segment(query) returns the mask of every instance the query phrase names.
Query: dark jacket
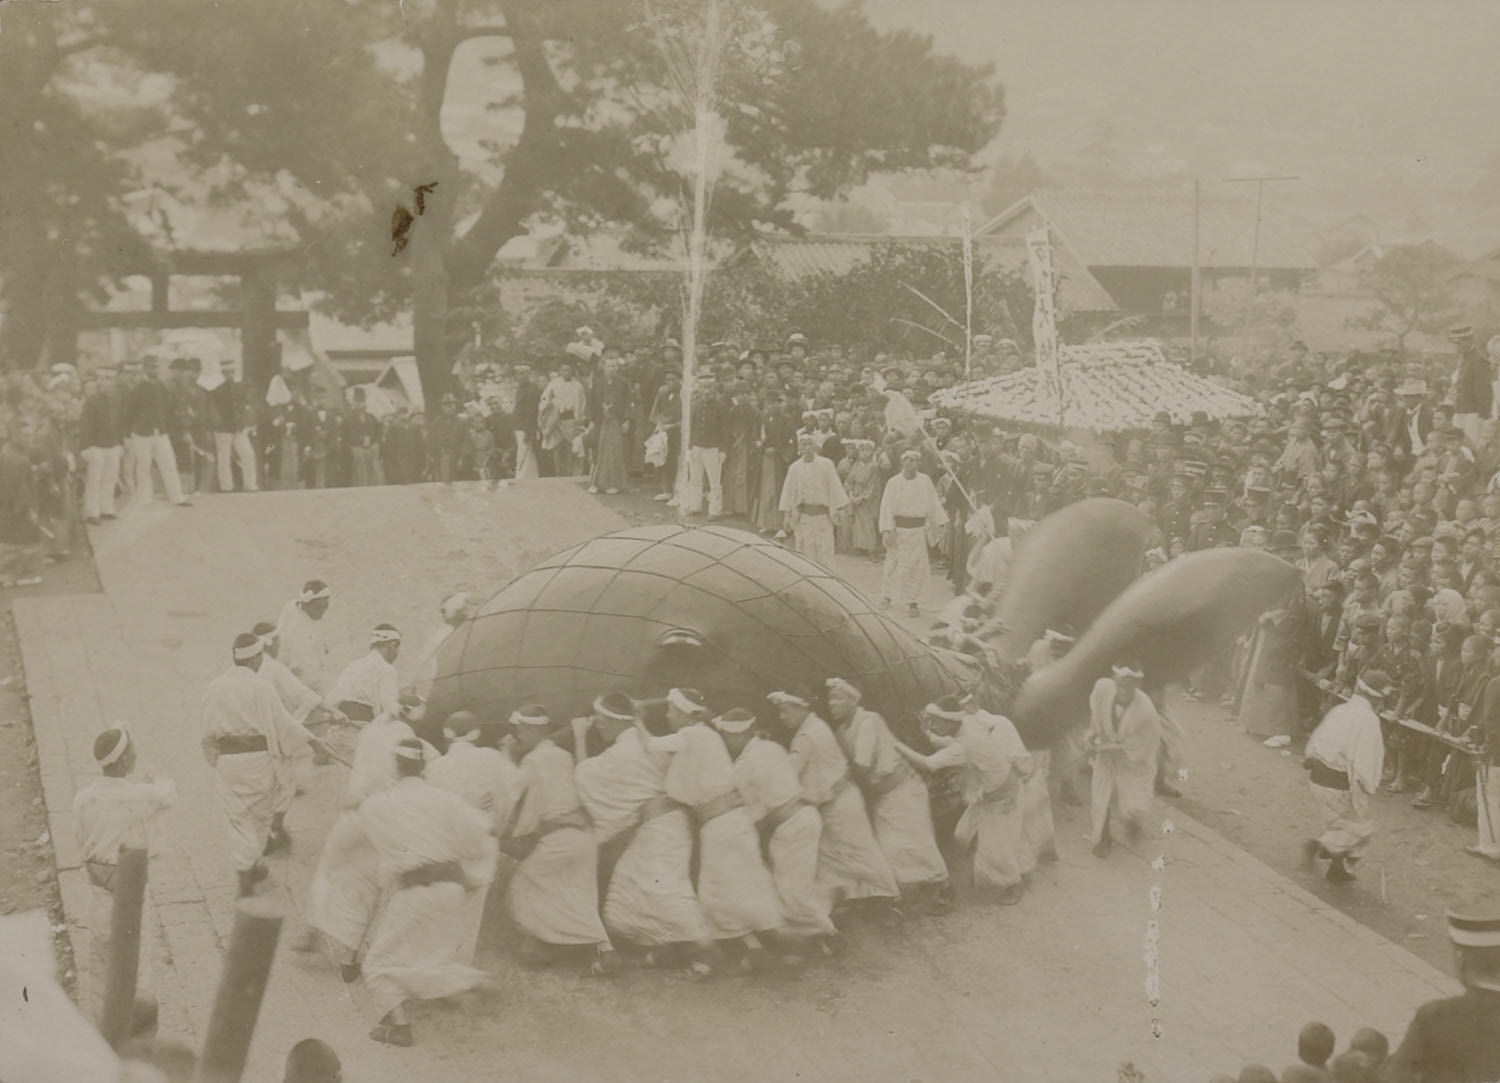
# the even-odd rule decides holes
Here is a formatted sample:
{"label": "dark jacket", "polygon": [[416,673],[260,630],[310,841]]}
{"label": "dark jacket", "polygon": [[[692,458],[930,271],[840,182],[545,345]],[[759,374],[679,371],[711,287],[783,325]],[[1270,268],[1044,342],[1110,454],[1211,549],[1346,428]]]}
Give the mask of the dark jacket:
{"label": "dark jacket", "polygon": [[1469,347],[1461,354],[1454,381],[1455,414],[1475,414],[1484,419],[1491,418],[1493,405],[1493,374],[1486,359],[1477,349]]}
{"label": "dark jacket", "polygon": [[128,394],[125,407],[125,430],[131,434],[147,436],[170,431],[173,410],[170,392],[162,382],[153,378],[145,378],[135,385]]}
{"label": "dark jacket", "polygon": [[84,400],[79,425],[79,447],[112,448],[123,443],[123,435],[120,415],[116,404],[111,396],[103,392],[95,392]]}
{"label": "dark jacket", "polygon": [[724,399],[715,392],[695,396],[692,406],[692,430],[690,436],[690,447],[721,449],[727,445],[728,427],[728,412]]}
{"label": "dark jacket", "polygon": [[1400,1045],[1381,1067],[1378,1078],[1384,1083],[1460,1083],[1500,1079],[1500,992],[1481,989],[1467,989],[1461,996],[1430,1001],[1419,1007]]}

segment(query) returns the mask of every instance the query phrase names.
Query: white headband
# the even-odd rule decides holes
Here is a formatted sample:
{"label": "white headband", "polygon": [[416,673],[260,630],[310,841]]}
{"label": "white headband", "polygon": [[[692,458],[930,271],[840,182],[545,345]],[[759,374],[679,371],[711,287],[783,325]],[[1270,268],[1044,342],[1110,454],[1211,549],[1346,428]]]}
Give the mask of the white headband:
{"label": "white headband", "polygon": [[625,714],[614,711],[604,705],[603,696],[593,700],[593,710],[601,716],[612,720],[626,722],[633,722],[635,718],[634,714]]}
{"label": "white headband", "polygon": [[1125,665],[1117,665],[1112,668],[1113,677],[1118,678],[1133,677],[1137,679],[1143,679],[1144,675],[1141,670],[1133,666]]}
{"label": "white headband", "polygon": [[274,628],[260,636],[263,645],[269,646],[279,641],[279,631]]}
{"label": "white headband", "polygon": [[463,742],[472,743],[478,740],[481,732],[478,728],[473,729],[464,733],[457,733],[450,729],[445,728],[445,734],[451,742]]}
{"label": "white headband", "polygon": [[401,642],[401,636],[398,630],[390,628],[375,628],[371,634],[371,643]]}
{"label": "white headband", "polygon": [[766,696],[769,702],[779,705],[793,705],[805,707],[811,706],[809,701],[796,694],[783,691],[773,691]]}
{"label": "white headband", "polygon": [[262,654],[264,649],[264,641],[258,636],[253,644],[233,648],[233,659],[238,660],[248,660]]}
{"label": "white headband", "polygon": [[840,690],[853,697],[857,700],[862,696],[859,689],[846,680],[840,677],[833,677],[826,680],[826,687],[831,691]]}
{"label": "white headband", "polygon": [[300,601],[304,604],[309,604],[314,601],[321,599],[325,599],[330,597],[330,590],[326,585],[315,591],[309,591],[305,589],[301,592]]}
{"label": "white headband", "polygon": [[[729,712],[713,719],[713,725],[722,732],[732,734],[740,734],[749,729],[755,722],[755,717],[748,712]],[[744,718],[728,718],[731,713],[744,713]]]}
{"label": "white headband", "polygon": [[666,698],[668,703],[684,713],[696,716],[703,714],[707,711],[706,705],[695,702],[689,698],[678,688],[672,688]]}
{"label": "white headband", "polygon": [[1376,690],[1371,687],[1362,679],[1357,679],[1355,687],[1356,692],[1379,699],[1385,699],[1385,693]]}
{"label": "white headband", "polygon": [[[509,720],[512,724],[517,724],[537,726],[545,726],[551,724],[550,716],[544,713],[539,714],[531,713],[526,713],[518,709],[511,713]],[[600,709],[596,700],[595,709]]]}
{"label": "white headband", "polygon": [[1051,642],[1069,644],[1075,642],[1075,638],[1058,631],[1050,628],[1046,630],[1044,638]]}
{"label": "white headband", "polygon": [[100,767],[107,767],[119,761],[123,756],[130,745],[130,739],[128,733],[123,727],[119,727],[119,737],[113,748],[103,757],[98,760]]}
{"label": "white headband", "polygon": [[961,711],[948,711],[931,702],[924,709],[924,715],[946,721],[963,722],[963,715]]}
{"label": "white headband", "polygon": [[421,761],[425,759],[425,754],[423,748],[419,745],[415,747],[403,745],[397,745],[394,751],[396,756],[400,758],[412,761]]}

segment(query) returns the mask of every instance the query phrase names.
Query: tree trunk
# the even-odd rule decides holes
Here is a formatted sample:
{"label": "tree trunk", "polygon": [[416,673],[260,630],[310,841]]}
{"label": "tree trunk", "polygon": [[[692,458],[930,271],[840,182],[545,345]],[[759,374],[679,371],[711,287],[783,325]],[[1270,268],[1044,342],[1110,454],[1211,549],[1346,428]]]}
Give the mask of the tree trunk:
{"label": "tree trunk", "polygon": [[412,280],[413,345],[426,410],[433,411],[453,380],[445,341],[449,307],[449,274],[445,258],[451,245],[459,173],[457,157],[443,139],[440,116],[454,52],[463,39],[457,20],[455,2],[440,3],[420,39],[424,60],[419,92],[418,135],[425,172],[412,180],[404,202],[414,216],[404,257],[409,260]]}
{"label": "tree trunk", "polygon": [[535,210],[543,181],[543,160],[564,95],[546,56],[544,42],[526,0],[510,0],[501,6],[513,51],[512,60],[522,81],[522,98],[525,117],[518,141],[506,158],[503,179],[485,203],[473,225],[452,246],[447,257],[450,280],[457,289],[471,289],[482,282],[499,248],[523,231],[524,219]]}

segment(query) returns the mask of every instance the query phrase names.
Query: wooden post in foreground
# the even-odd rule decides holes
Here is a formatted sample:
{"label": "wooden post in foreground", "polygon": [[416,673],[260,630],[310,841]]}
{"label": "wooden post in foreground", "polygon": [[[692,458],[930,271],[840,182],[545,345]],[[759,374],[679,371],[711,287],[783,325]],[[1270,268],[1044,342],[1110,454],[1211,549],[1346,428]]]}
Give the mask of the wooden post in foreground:
{"label": "wooden post in foreground", "polygon": [[251,898],[239,901],[223,971],[205,1036],[203,1051],[199,1059],[196,1083],[238,1083],[242,1076],[270,971],[283,919],[280,913],[268,902]]}
{"label": "wooden post in foreground", "polygon": [[139,965],[143,910],[147,875],[147,850],[122,846],[118,855],[113,887],[108,961],[99,1031],[111,1047],[117,1049],[129,1039],[132,1026]]}

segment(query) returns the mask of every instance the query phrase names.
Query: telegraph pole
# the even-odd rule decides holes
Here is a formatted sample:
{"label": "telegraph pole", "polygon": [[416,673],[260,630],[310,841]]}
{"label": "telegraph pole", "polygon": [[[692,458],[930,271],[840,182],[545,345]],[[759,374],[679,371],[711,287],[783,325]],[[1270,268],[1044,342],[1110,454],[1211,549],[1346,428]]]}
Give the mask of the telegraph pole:
{"label": "telegraph pole", "polygon": [[1262,214],[1264,183],[1269,182],[1286,182],[1300,180],[1300,177],[1292,176],[1265,175],[1257,176],[1225,178],[1228,183],[1243,183],[1254,182],[1256,186],[1256,212],[1252,244],[1250,272],[1250,284],[1253,297],[1257,281],[1259,236]]}
{"label": "telegraph pole", "polygon": [[1200,298],[1200,181],[1194,181],[1193,217],[1193,251],[1190,286],[1190,367],[1196,369],[1198,353]]}

